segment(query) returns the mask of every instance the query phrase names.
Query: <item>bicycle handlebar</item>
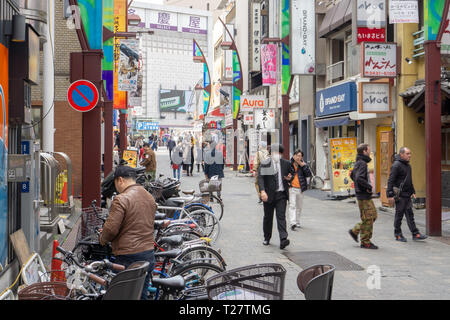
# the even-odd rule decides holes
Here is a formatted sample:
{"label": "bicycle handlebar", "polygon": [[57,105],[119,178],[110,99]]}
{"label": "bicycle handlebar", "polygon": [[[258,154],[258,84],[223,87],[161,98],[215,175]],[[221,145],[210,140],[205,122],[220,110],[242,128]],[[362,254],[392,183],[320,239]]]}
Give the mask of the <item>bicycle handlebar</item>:
{"label": "bicycle handlebar", "polygon": [[110,269],[116,271],[123,271],[125,270],[125,266],[118,264],[110,262],[108,259],[105,259],[103,260],[106,266]]}
{"label": "bicycle handlebar", "polygon": [[107,286],[107,281],[104,279],[94,274],[90,273],[88,273],[88,275],[89,279],[105,287]]}

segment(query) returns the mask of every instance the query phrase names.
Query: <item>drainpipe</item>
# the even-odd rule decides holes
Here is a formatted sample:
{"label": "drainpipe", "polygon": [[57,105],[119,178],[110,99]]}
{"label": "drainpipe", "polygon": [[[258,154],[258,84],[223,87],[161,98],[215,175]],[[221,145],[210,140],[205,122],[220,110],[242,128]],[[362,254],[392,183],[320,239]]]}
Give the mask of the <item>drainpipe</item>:
{"label": "drainpipe", "polygon": [[43,125],[42,150],[49,152],[54,152],[54,105],[54,49],[54,0],[48,0],[47,5],[47,15],[46,36],[47,41],[46,41],[43,46],[43,110],[42,115],[44,118],[42,123]]}

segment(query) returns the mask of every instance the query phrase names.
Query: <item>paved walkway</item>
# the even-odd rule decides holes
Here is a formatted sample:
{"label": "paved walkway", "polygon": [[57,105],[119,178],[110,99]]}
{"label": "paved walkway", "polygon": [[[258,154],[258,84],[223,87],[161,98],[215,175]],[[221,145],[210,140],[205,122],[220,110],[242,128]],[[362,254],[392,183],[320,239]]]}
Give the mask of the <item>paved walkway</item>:
{"label": "paved walkway", "polygon": [[[271,246],[262,246],[262,230],[263,208],[258,202],[252,178],[239,176],[230,169],[226,169],[222,195],[225,205],[224,216],[221,223],[223,233],[216,246],[221,249],[229,269],[256,263],[268,263],[273,262],[282,264],[287,269],[285,299],[305,299],[296,286],[296,278],[302,268],[287,258],[283,253],[288,253],[312,251],[319,252],[335,252],[365,269],[361,271],[336,271],[332,299],[450,299],[450,239],[443,237],[427,239],[423,242],[413,242],[405,220],[403,224],[404,235],[409,239],[407,243],[396,242],[393,238],[393,216],[392,212],[378,211],[379,216],[374,227],[373,242],[379,246],[379,250],[363,250],[350,237],[347,232],[359,219],[359,211],[356,204],[346,201],[321,200],[316,197],[305,196],[303,213],[301,219],[302,228],[297,231],[289,231],[290,246],[283,250],[279,249],[278,234],[275,221]],[[158,172],[171,176],[168,153],[164,147],[157,151]],[[194,167],[194,177],[182,176],[182,189],[198,189],[198,182],[205,176]],[[370,274],[366,271],[369,266],[378,266],[381,276],[379,289],[369,289],[367,285]],[[419,213],[416,220],[420,230],[425,233],[424,216]],[[443,224],[445,230],[450,230],[448,221]]]}

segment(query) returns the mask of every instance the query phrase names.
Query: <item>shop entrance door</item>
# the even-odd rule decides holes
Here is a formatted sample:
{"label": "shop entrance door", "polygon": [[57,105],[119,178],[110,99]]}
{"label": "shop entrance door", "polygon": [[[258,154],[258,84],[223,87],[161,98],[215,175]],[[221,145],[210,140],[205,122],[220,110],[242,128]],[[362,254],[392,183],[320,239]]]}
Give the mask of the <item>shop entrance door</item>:
{"label": "shop entrance door", "polygon": [[394,144],[393,133],[391,127],[377,127],[377,149],[376,164],[377,168],[376,173],[376,191],[380,193],[380,197],[381,201],[384,206],[390,206],[387,199],[386,194],[387,183],[389,176],[390,172],[390,168],[392,164],[392,158],[394,151]]}

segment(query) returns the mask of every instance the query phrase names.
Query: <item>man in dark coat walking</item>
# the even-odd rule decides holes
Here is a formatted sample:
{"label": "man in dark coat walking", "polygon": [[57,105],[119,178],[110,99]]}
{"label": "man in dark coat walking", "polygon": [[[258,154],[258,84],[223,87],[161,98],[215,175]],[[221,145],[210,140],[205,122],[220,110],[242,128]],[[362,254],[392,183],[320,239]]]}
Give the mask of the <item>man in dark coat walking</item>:
{"label": "man in dark coat walking", "polygon": [[[411,197],[416,198],[415,191],[412,180],[412,170],[409,162],[411,158],[411,150],[405,146],[399,149],[399,154],[395,156],[395,160],[391,168],[386,191],[387,196],[391,205],[395,200],[394,236],[397,241],[406,242],[406,238],[402,235],[401,224],[404,214],[406,217],[407,223],[412,235],[412,240],[423,240],[427,238],[427,236],[421,234],[415,224]],[[397,199],[394,199],[395,195],[394,189],[399,191]]]}
{"label": "man in dark coat walking", "polygon": [[289,245],[288,234],[286,228],[286,208],[289,197],[289,183],[292,179],[291,170],[291,162],[280,157],[284,151],[283,145],[275,144],[271,144],[271,156],[261,162],[258,172],[258,184],[264,209],[263,229],[264,235],[264,245],[268,245],[271,239],[272,233],[274,210],[276,211],[276,216],[278,229],[280,240],[280,250]]}
{"label": "man in dark coat walking", "polygon": [[370,155],[370,147],[366,144],[360,144],[357,149],[357,153],[356,162],[352,171],[351,177],[354,182],[355,193],[360,211],[361,222],[357,223],[353,229],[349,230],[349,233],[354,240],[358,243],[358,233],[360,237],[361,248],[372,249],[378,249],[378,247],[371,242],[373,231],[373,224],[377,218],[377,212],[372,199],[372,186],[369,182],[368,169],[368,164],[371,160]]}

